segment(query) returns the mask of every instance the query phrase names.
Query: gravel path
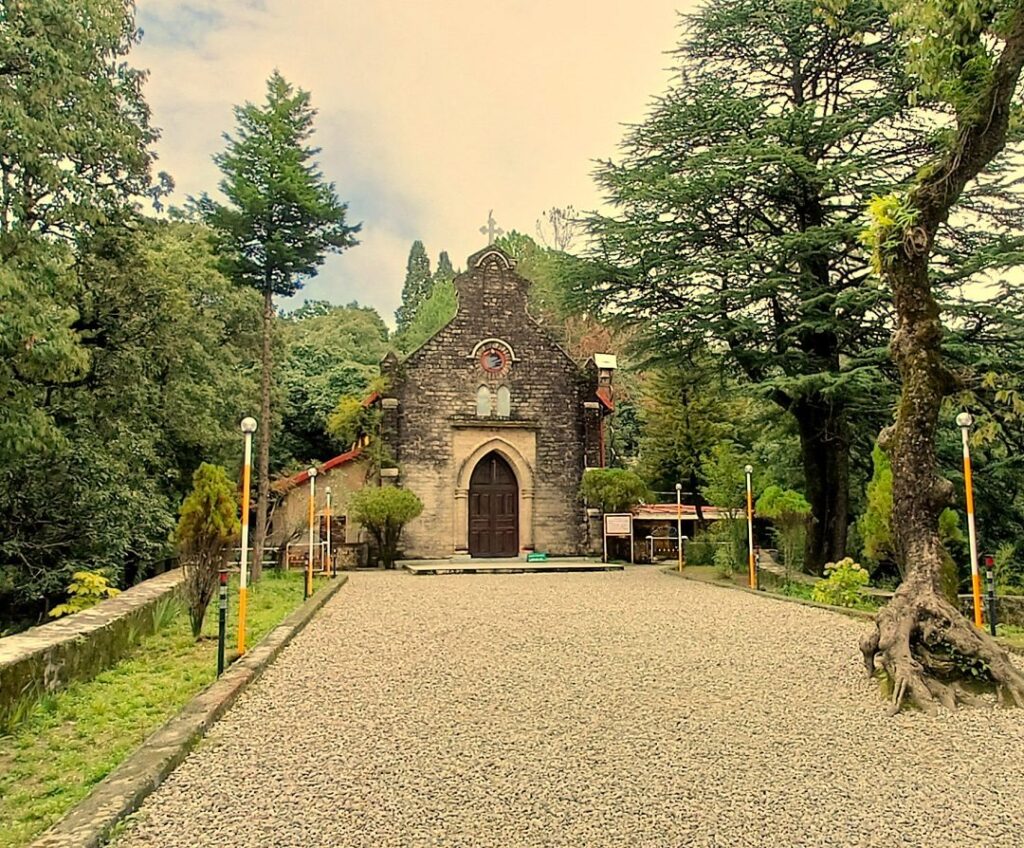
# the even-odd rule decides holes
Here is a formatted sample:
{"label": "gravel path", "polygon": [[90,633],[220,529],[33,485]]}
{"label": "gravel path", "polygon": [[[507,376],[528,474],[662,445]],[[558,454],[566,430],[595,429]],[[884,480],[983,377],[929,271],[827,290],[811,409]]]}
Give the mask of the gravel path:
{"label": "gravel path", "polygon": [[855,643],[865,624],[826,612],[708,586],[640,568],[619,573],[420,576],[359,573],[216,727],[206,741],[146,803],[117,846],[121,848],[188,846],[463,846],[477,848],[528,846],[779,846],[983,847],[1024,845],[1024,714],[1015,711],[975,710],[929,718],[918,713],[886,718],[874,684],[865,679]]}

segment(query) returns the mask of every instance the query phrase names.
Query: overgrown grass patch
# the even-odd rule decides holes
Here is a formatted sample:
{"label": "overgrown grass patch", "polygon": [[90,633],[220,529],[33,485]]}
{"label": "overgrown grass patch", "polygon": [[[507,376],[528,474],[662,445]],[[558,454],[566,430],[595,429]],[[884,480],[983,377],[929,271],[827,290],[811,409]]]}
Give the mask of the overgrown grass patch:
{"label": "overgrown grass patch", "polygon": [[[201,642],[193,641],[185,608],[161,612],[165,627],[154,635],[143,638],[132,654],[88,682],[74,684],[65,691],[44,697],[30,709],[22,722],[7,735],[0,737],[0,848],[24,846],[63,815],[132,752],[147,737],[216,677],[217,598],[208,609]],[[247,645],[253,646],[303,601],[303,573],[265,572],[262,580],[250,589]],[[228,624],[228,656],[233,655],[237,636],[237,576],[231,585]]]}

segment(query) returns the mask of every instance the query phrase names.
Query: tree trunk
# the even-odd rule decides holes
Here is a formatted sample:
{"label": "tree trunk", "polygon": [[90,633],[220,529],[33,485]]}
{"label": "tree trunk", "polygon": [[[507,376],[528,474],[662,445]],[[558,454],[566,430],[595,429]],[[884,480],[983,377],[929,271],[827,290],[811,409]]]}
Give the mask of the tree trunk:
{"label": "tree trunk", "polygon": [[[944,156],[920,175],[918,183],[901,199],[912,219],[902,232],[880,232],[875,255],[892,290],[897,322],[890,349],[901,375],[902,391],[895,425],[883,432],[879,441],[890,453],[893,475],[892,529],[895,553],[905,577],[890,603],[877,614],[875,628],[861,640],[861,648],[869,674],[880,664],[892,684],[892,712],[898,711],[906,698],[927,710],[971,699],[960,684],[965,678],[981,676],[993,684],[1001,700],[1024,707],[1024,677],[993,638],[964,618],[942,592],[943,550],[938,531],[938,514],[952,499],[953,486],[936,473],[935,435],[942,399],[955,385],[941,358],[942,323],[927,271],[935,236],[969,181],[977,177],[1005,146],[1013,98],[1024,64],[1024,9],[1017,8],[1004,21],[1005,42],[985,80],[974,108],[959,110],[957,132]],[[977,34],[975,44],[982,47],[983,38]]]}
{"label": "tree trunk", "polygon": [[791,410],[798,423],[807,497],[812,509],[805,547],[805,568],[812,573],[822,575],[826,562],[835,562],[845,557],[849,514],[849,463],[850,447],[848,427],[843,410],[821,398],[810,398],[794,403]]}
{"label": "tree trunk", "polygon": [[269,462],[271,430],[271,396],[273,307],[272,293],[268,286],[264,294],[261,384],[261,410],[259,424],[259,442],[257,472],[257,493],[256,516],[253,537],[253,555],[251,565],[251,578],[253,582],[258,581],[262,573],[263,556],[266,536],[270,486],[269,473]]}
{"label": "tree trunk", "polygon": [[939,704],[952,708],[959,701],[976,700],[960,686],[967,666],[974,665],[994,683],[1002,700],[1024,706],[1024,678],[993,639],[966,620],[942,592],[944,552],[938,531],[938,515],[952,500],[953,486],[936,473],[935,435],[942,400],[954,383],[940,356],[942,329],[940,313],[928,280],[928,248],[918,249],[913,256],[902,254],[895,259],[887,276],[891,285],[898,319],[890,350],[901,374],[902,388],[896,424],[884,431],[879,440],[890,456],[893,470],[892,530],[896,557],[906,576],[890,603],[878,613],[875,628],[860,643],[869,675],[875,673],[876,659],[891,681],[891,711],[896,713],[907,698],[929,712]]}

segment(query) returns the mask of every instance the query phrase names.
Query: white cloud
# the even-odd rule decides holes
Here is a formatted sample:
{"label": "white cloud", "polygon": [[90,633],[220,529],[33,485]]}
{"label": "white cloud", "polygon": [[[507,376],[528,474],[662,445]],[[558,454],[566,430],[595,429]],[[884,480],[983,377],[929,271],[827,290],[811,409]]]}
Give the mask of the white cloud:
{"label": "white cloud", "polygon": [[388,320],[398,303],[409,243],[423,239],[433,260],[445,248],[457,266],[484,242],[478,231],[491,207],[501,227],[533,233],[535,219],[549,206],[572,204],[581,209],[597,207],[599,199],[590,176],[594,159],[613,155],[627,123],[641,119],[651,98],[665,89],[671,59],[664,54],[676,44],[676,7],[691,5],[692,0],[645,0],[641,3],[589,0],[491,0],[360,0],[219,0],[138,0],[140,22],[148,32],[134,59],[152,72],[146,93],[164,137],[159,144],[160,165],[176,178],[179,198],[214,188],[219,176],[209,157],[222,147],[221,133],[232,128],[231,105],[262,98],[265,78],[275,66],[291,81],[311,91],[320,114],[317,125],[323,170],[350,204],[351,218],[365,222],[360,246],[330,260],[305,294],[345,303],[354,298],[377,307]]}

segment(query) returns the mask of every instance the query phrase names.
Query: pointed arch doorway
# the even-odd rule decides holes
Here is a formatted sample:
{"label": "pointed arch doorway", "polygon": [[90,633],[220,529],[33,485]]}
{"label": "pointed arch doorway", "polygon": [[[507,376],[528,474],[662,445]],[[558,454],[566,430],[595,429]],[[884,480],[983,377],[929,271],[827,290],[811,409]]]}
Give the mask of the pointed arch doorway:
{"label": "pointed arch doorway", "polygon": [[472,557],[509,557],[518,555],[519,523],[519,496],[518,485],[514,471],[507,461],[496,451],[492,451],[480,459],[471,476],[469,491],[469,552]]}

